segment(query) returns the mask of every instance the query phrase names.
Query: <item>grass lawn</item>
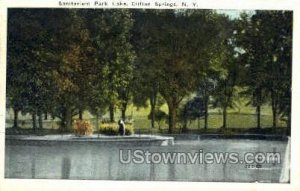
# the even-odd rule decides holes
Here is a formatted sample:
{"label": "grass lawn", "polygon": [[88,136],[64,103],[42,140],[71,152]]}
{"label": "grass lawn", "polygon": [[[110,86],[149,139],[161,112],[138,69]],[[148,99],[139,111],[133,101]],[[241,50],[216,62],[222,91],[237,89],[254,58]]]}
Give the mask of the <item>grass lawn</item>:
{"label": "grass lawn", "polygon": [[[229,109],[228,111],[227,122],[228,128],[251,128],[256,127],[256,121],[255,108],[250,106],[246,106],[242,105],[239,109]],[[135,129],[150,129],[151,122],[148,118],[148,114],[150,113],[150,108],[137,108],[132,105],[130,105],[127,110],[126,115],[134,120],[134,125]],[[223,122],[222,113],[220,109],[213,109],[209,109],[208,128],[213,128],[213,129],[221,127]],[[272,127],[272,111],[270,106],[264,104],[261,111],[261,127]],[[199,120],[195,120],[188,124],[188,129],[196,129],[204,127],[204,118]],[[278,120],[277,124],[279,128],[280,127],[286,127],[286,123],[282,120]],[[168,108],[165,103],[160,109],[168,113]],[[168,129],[168,125],[166,122],[160,125],[162,129]],[[116,111],[116,117],[120,116],[120,112]],[[180,122],[176,125],[180,128]],[[108,118],[108,114],[103,117]],[[157,129],[159,124],[156,123]]]}
{"label": "grass lawn", "polygon": [[[227,124],[228,128],[244,128],[244,129],[256,127],[256,121],[255,108],[250,106],[246,106],[245,107],[243,103],[238,109],[229,109],[228,112]],[[142,131],[143,132],[159,132],[158,127],[158,123],[156,123],[156,129],[150,129],[150,120],[148,119],[148,115],[150,112],[150,107],[146,108],[138,108],[131,104],[128,107],[126,114],[129,119],[133,119],[134,127],[136,132]],[[209,108],[208,129],[217,129],[221,127],[223,119],[221,110],[217,108]],[[261,113],[261,124],[262,128],[271,127],[272,125],[272,111],[269,105],[263,105]],[[20,120],[19,124],[21,128],[32,128],[31,115],[21,116],[20,114]],[[199,120],[195,120],[188,123],[188,129],[195,130],[204,128],[204,118]],[[58,129],[59,120],[51,120],[44,121],[44,128],[49,129]],[[96,124],[95,117],[88,112],[84,112],[84,119],[89,119],[92,124]],[[6,127],[11,127],[13,122],[13,115],[10,113],[8,113],[6,123]],[[277,120],[278,127],[286,127],[286,123],[281,120]],[[160,129],[167,130],[168,126],[167,122],[164,122],[160,125]],[[165,103],[160,109],[168,113],[168,108]],[[121,114],[118,109],[115,114],[116,120],[120,118]],[[108,119],[108,113],[103,116],[103,119]],[[181,125],[178,121],[177,126],[178,130]],[[97,129],[95,126],[94,128],[96,131]]]}

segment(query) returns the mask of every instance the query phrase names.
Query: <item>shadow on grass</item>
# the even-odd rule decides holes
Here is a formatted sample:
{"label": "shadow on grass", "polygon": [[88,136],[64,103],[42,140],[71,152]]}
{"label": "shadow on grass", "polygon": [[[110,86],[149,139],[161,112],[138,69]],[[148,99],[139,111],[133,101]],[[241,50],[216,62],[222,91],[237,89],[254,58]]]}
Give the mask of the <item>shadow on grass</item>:
{"label": "shadow on grass", "polygon": [[[245,134],[245,135],[249,134],[268,135],[281,135],[290,136],[289,128],[285,127],[280,127],[276,128],[270,127],[266,127],[262,128],[213,128],[203,129],[205,128],[197,129],[186,129],[184,132],[181,128],[176,128],[172,134],[193,134],[197,135],[206,134],[210,134],[229,135],[227,136],[234,135]],[[72,130],[58,129],[40,129],[18,128],[6,128],[6,135],[35,135],[39,136],[48,135],[55,135],[60,134],[58,135],[74,133],[73,132]],[[161,129],[155,128],[141,129],[135,128],[135,134],[142,134],[165,135],[169,135],[168,129],[167,128]],[[94,131],[93,134],[99,134],[99,131]]]}
{"label": "shadow on grass", "polygon": [[73,131],[71,130],[53,129],[45,129],[47,128],[42,129],[38,129],[20,128],[6,128],[5,130],[5,134],[8,135],[33,135],[42,136],[46,135],[67,134],[73,133]]}

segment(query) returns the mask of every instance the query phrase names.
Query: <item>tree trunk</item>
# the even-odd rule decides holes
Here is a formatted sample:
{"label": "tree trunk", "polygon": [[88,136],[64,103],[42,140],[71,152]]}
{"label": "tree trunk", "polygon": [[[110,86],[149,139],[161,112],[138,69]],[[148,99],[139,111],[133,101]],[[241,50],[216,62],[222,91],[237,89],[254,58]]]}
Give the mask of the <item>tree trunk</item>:
{"label": "tree trunk", "polygon": [[38,112],[38,119],[39,129],[43,129],[43,123],[42,112]]}
{"label": "tree trunk", "polygon": [[60,130],[67,131],[68,131],[72,129],[72,112],[71,108],[67,106],[62,106],[64,107],[62,113],[61,124],[60,128],[62,129]]}
{"label": "tree trunk", "polygon": [[97,111],[96,116],[96,129],[98,132],[99,128],[99,115]]}
{"label": "tree trunk", "polygon": [[291,133],[291,112],[288,112],[288,116],[287,127],[287,135],[289,135],[290,137]]}
{"label": "tree trunk", "polygon": [[48,113],[46,111],[44,114],[44,120],[48,120]]}
{"label": "tree trunk", "polygon": [[155,110],[151,105],[151,128],[155,128]]}
{"label": "tree trunk", "polygon": [[150,99],[151,113],[150,111],[151,117],[151,127],[154,128],[155,128],[155,108],[156,102],[154,98],[152,99]]}
{"label": "tree trunk", "polygon": [[121,117],[123,120],[124,122],[126,119],[126,111],[127,110],[123,109],[121,111]]}
{"label": "tree trunk", "polygon": [[205,114],[204,119],[204,129],[207,129],[208,127],[208,101],[209,97],[207,96],[205,96],[204,103]]}
{"label": "tree trunk", "polygon": [[177,106],[168,104],[169,110],[169,132],[170,134],[174,133],[174,131],[176,127],[176,107]]}
{"label": "tree trunk", "polygon": [[82,120],[83,118],[83,110],[81,109],[79,109],[79,120]]}
{"label": "tree trunk", "polygon": [[121,117],[123,120],[124,122],[126,119],[126,113],[127,107],[127,103],[122,103],[121,116]]}
{"label": "tree trunk", "polygon": [[14,108],[13,110],[14,112],[14,123],[13,128],[18,128],[18,118],[19,110],[18,110]]}
{"label": "tree trunk", "polygon": [[154,128],[155,128],[155,114],[156,98],[157,97],[156,93],[153,92],[150,98],[151,114],[151,127]]}
{"label": "tree trunk", "polygon": [[261,100],[262,102],[261,95],[261,89],[259,88],[257,89],[256,90],[256,110],[257,114],[256,112],[257,116],[257,128],[260,129],[261,127]]}
{"label": "tree trunk", "polygon": [[276,128],[277,124],[277,109],[276,104],[277,106],[274,93],[272,92],[271,98],[272,100],[272,111],[273,123],[272,127],[275,128]]}
{"label": "tree trunk", "polygon": [[275,128],[277,127],[277,111],[276,106],[273,105],[272,108],[273,123],[272,127]]}
{"label": "tree trunk", "polygon": [[32,114],[32,126],[34,131],[35,131],[37,126],[36,123],[36,114],[34,111]]}
{"label": "tree trunk", "polygon": [[114,104],[110,104],[109,109],[110,118],[110,122],[114,122],[115,121],[114,114]]}
{"label": "tree trunk", "polygon": [[[63,106],[62,108],[61,115],[60,128],[59,126],[60,130],[65,130],[66,128],[66,108]],[[54,120],[52,116],[52,122]]]}
{"label": "tree trunk", "polygon": [[223,109],[223,123],[222,128],[225,128],[223,129],[227,128],[227,106],[224,106]]}
{"label": "tree trunk", "polygon": [[66,127],[65,125],[66,129],[67,130],[71,130],[72,128],[72,112],[70,107],[67,107],[66,110],[66,115],[65,113],[66,119],[65,118],[66,122]]}
{"label": "tree trunk", "polygon": [[185,133],[188,131],[188,126],[187,128],[188,122],[188,121],[186,117],[182,120],[184,121],[183,124],[182,132]]}
{"label": "tree trunk", "polygon": [[257,128],[260,129],[261,127],[261,106],[259,105],[258,104],[256,108],[257,116]]}

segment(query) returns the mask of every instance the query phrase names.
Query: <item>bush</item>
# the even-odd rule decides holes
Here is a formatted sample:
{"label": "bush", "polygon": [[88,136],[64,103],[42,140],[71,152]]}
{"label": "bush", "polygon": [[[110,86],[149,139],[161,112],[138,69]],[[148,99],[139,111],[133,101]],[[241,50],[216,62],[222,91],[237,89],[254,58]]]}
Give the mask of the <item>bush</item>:
{"label": "bush", "polygon": [[[168,120],[168,114],[165,112],[161,110],[156,110],[155,113],[155,120],[157,123],[159,127],[159,130],[163,124]],[[151,120],[151,117],[152,113],[150,112],[149,116],[148,114],[148,119]]]}
{"label": "bush", "polygon": [[93,127],[89,121],[87,120],[75,120],[73,124],[73,132],[74,132],[76,136],[91,135],[93,132]]}
{"label": "bush", "polygon": [[[106,123],[101,123],[99,128],[99,132],[102,134],[109,135],[118,135],[119,133],[119,127],[118,123],[110,123],[104,122]],[[134,130],[133,125],[132,123],[125,123],[125,135],[130,135],[134,134]]]}

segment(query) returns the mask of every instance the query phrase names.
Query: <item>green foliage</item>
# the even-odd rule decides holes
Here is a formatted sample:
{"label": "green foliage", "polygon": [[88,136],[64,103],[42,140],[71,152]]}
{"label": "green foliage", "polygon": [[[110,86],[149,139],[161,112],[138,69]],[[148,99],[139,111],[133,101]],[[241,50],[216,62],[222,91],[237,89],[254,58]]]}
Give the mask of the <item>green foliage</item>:
{"label": "green foliage", "polygon": [[[165,112],[161,110],[155,110],[154,113],[155,120],[157,123],[159,128],[161,128],[161,127],[168,119],[168,114]],[[152,113],[150,112],[149,116],[148,114],[148,119],[151,120],[152,118]]]}
{"label": "green foliage", "polygon": [[115,107],[116,104],[125,110],[131,97],[131,85],[133,76],[132,73],[134,68],[133,63],[135,56],[130,40],[131,40],[131,35],[130,31],[133,24],[130,11],[124,9],[114,10],[106,10],[98,9],[93,11],[87,10],[80,10],[79,13],[83,19],[89,32],[90,40],[90,44],[93,51],[90,57],[90,62],[93,66],[94,73],[95,75],[92,81],[94,88],[90,97],[91,102],[90,106],[93,110],[96,106],[100,107],[107,106]]}
{"label": "green foliage", "polygon": [[[252,104],[257,107],[258,113],[262,104],[267,102],[271,102],[273,113],[273,126],[276,127],[276,120],[279,113],[290,116],[290,103],[291,98],[290,94],[291,80],[291,73],[292,21],[292,12],[288,11],[256,11],[256,13],[250,17],[244,14],[242,18],[237,24],[236,39],[237,44],[243,51],[240,56],[244,65],[244,69],[243,83],[247,88],[247,94],[253,96]],[[280,111],[281,106],[286,109]]]}
{"label": "green foliage", "polygon": [[134,56],[131,46],[129,42],[130,38],[129,30],[131,29],[132,23],[129,11],[123,10],[96,10],[87,12],[84,10],[59,10],[49,9],[45,10],[35,9],[30,10],[10,10],[9,14],[8,73],[9,78],[8,82],[8,90],[9,105],[19,110],[29,112],[33,114],[37,113],[41,114],[46,112],[58,117],[62,120],[61,127],[71,129],[72,117],[78,113],[82,113],[83,110],[89,109],[95,112],[106,106],[107,101],[115,103],[117,99],[128,101],[129,96],[120,93],[120,97],[118,97],[119,90],[128,89],[130,80],[132,79],[132,63]]}
{"label": "green foliage", "polygon": [[186,121],[189,120],[194,120],[204,116],[204,111],[205,113],[204,106],[204,100],[200,97],[194,97],[194,98],[190,100],[186,103],[185,104],[181,110],[180,115],[181,119]]}
{"label": "green foliage", "polygon": [[[108,107],[112,114],[118,109],[122,111],[121,118],[125,118],[127,107],[133,102],[137,106],[145,107],[150,103],[151,126],[155,127],[153,122],[165,120],[166,114],[160,111],[160,106],[168,107],[169,124],[169,133],[176,127],[177,112],[186,97],[196,94],[204,99],[205,111],[208,111],[210,97],[214,102],[213,106],[223,108],[223,113],[238,104],[238,99],[241,95],[240,86],[246,96],[251,98],[251,105],[256,107],[257,126],[260,127],[261,110],[264,104],[271,104],[274,128],[279,118],[285,118],[290,127],[291,88],[292,11],[256,11],[251,15],[243,14],[239,20],[232,20],[211,10],[166,10],[86,9],[8,9],[7,105],[14,109],[17,123],[19,112],[28,113],[32,116],[32,126],[36,127],[37,120],[42,128],[42,116],[46,113],[61,120],[60,127],[71,131],[73,118],[77,113],[81,119],[83,111],[89,110],[97,119],[106,113]],[[189,106],[185,113],[195,112]],[[209,113],[205,112],[206,121]],[[111,115],[111,121],[115,116]]]}
{"label": "green foliage", "polygon": [[[105,122],[107,123],[101,123],[99,129],[99,133],[106,135],[119,135],[119,125],[116,123],[109,123]],[[125,135],[130,135],[134,134],[134,131],[133,124],[129,123],[125,123]]]}
{"label": "green foliage", "polygon": [[150,92],[144,91],[148,95],[155,95],[159,92],[168,104],[170,117],[169,126],[170,133],[176,125],[176,111],[183,98],[195,90],[198,84],[198,79],[206,72],[204,68],[208,68],[209,66],[207,61],[211,59],[212,52],[218,45],[218,43],[223,41],[225,34],[219,24],[227,19],[220,16],[211,11],[205,10],[188,10],[184,11],[162,10],[140,12],[136,14],[141,19],[137,21],[137,31],[135,31],[141,39],[137,43],[138,50],[139,66],[142,72],[141,81],[145,80],[147,89]]}
{"label": "green foliage", "polygon": [[[30,113],[34,116],[38,114],[41,119],[41,113],[42,113],[52,108],[54,103],[54,95],[55,89],[53,81],[53,77],[51,71],[52,63],[46,60],[45,59],[47,50],[47,46],[43,46],[48,43],[51,37],[50,31],[45,31],[41,22],[46,19],[46,15],[51,16],[53,12],[50,10],[43,12],[38,9],[33,13],[28,10],[9,10],[8,45],[7,90],[7,96],[9,101],[9,105],[17,110]],[[50,22],[56,18],[52,18],[48,20]],[[61,11],[58,15],[63,13]],[[37,31],[41,31],[38,34]],[[36,126],[34,122],[33,126]]]}

